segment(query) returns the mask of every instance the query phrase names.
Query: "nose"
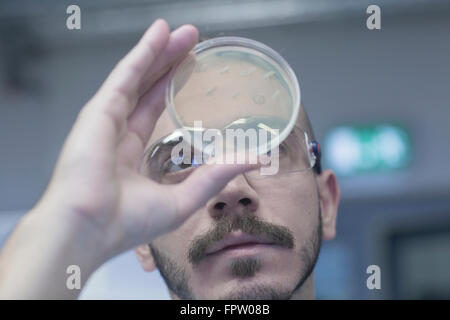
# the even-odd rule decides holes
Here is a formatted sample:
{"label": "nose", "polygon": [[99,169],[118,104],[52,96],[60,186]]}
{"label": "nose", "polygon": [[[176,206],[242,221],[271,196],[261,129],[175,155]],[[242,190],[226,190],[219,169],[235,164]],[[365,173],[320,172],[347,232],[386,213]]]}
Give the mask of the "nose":
{"label": "nose", "polygon": [[244,176],[245,175],[238,175],[226,185],[219,194],[209,200],[206,205],[207,210],[211,217],[216,220],[231,214],[238,214],[253,213],[258,209],[259,201],[257,193],[248,182]]}

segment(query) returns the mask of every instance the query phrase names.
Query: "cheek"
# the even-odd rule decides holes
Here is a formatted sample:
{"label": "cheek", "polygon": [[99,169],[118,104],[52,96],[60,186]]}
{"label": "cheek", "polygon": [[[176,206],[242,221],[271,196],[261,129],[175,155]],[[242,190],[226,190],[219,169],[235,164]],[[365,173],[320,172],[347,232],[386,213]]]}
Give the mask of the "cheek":
{"label": "cheek", "polygon": [[301,178],[282,181],[276,181],[268,188],[262,188],[257,191],[260,201],[261,218],[265,220],[277,224],[285,226],[292,232],[298,241],[302,241],[306,238],[311,236],[318,224],[319,204],[318,196],[314,181],[311,179],[299,179]]}
{"label": "cheek", "polygon": [[188,249],[188,245],[192,240],[187,236],[193,233],[190,230],[189,225],[185,223],[175,230],[169,233],[163,235],[159,237],[152,242],[152,245],[156,247],[160,251],[166,255],[175,262],[180,264],[184,264],[186,259],[186,254]]}
{"label": "cheek", "polygon": [[188,218],[181,226],[169,233],[163,235],[154,240],[152,243],[155,247],[166,254],[169,258],[183,266],[188,265],[187,258],[187,254],[190,246],[195,236],[199,235],[199,234],[208,230],[207,220],[201,218],[204,214],[203,209],[201,209]]}

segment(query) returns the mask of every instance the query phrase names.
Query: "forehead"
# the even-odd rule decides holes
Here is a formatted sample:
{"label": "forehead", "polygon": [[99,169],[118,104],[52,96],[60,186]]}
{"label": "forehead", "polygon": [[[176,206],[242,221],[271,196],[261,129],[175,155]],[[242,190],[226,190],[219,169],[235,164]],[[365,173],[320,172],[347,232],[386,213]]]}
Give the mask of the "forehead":
{"label": "forehead", "polygon": [[[145,149],[148,149],[153,143],[162,138],[170,134],[177,129],[176,125],[170,116],[167,109],[164,110],[157,122],[153,132],[147,144]],[[308,131],[304,127],[305,123],[305,119],[303,119],[303,112],[299,112],[299,116],[297,118],[296,125],[306,131]],[[302,110],[302,105],[301,108]]]}

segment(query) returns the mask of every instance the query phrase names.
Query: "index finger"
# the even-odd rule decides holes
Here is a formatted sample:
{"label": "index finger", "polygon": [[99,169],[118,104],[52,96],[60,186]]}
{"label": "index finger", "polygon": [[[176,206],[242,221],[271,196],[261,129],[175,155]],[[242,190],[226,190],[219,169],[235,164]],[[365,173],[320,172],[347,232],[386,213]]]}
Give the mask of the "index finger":
{"label": "index finger", "polygon": [[157,19],[144,34],[138,43],[117,65],[91,100],[83,107],[63,149],[62,159],[69,154],[80,156],[84,155],[88,157],[94,154],[104,154],[109,155],[114,152],[120,140],[128,118],[135,108],[138,98],[138,88],[147,71],[164,49],[168,42],[170,34],[170,28],[165,20]]}
{"label": "index finger", "polygon": [[[156,59],[166,46],[168,42],[170,34],[170,28],[166,21],[162,19],[157,19],[144,34],[137,44],[117,65],[105,81],[96,95],[100,101],[97,101],[102,109],[107,108],[116,115],[120,117],[119,121],[125,121],[133,111],[139,98],[139,88],[147,71],[152,65]],[[115,104],[103,103],[101,101],[111,101],[114,100]]]}

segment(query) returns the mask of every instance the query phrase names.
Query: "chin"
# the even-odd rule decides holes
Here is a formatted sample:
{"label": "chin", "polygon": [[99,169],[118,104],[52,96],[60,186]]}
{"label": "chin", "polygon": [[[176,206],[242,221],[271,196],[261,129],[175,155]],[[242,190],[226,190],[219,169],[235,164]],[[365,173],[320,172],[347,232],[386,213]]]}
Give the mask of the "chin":
{"label": "chin", "polygon": [[198,299],[229,300],[282,300],[289,299],[292,294],[294,283],[295,281],[287,285],[281,281],[287,279],[275,279],[273,274],[267,274],[259,273],[250,277],[244,278],[233,278],[223,282],[209,285],[206,287],[211,288],[197,296]]}
{"label": "chin", "polygon": [[244,284],[237,286],[232,290],[228,290],[227,292],[223,292],[219,294],[217,299],[222,300],[285,300],[289,299],[292,294],[292,291],[278,283],[274,282],[270,283],[259,281],[249,281]]}

